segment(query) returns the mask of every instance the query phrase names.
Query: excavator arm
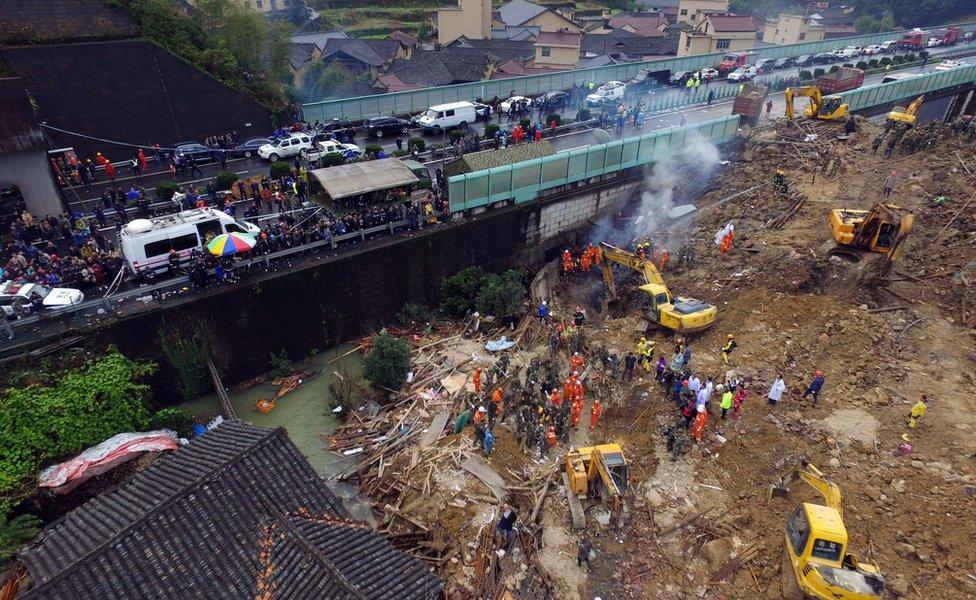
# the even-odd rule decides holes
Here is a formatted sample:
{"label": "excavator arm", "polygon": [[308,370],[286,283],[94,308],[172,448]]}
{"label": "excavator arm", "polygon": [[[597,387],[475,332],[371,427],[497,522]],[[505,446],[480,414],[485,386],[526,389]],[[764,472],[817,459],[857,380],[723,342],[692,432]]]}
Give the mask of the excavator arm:
{"label": "excavator arm", "polygon": [[906,110],[906,113],[910,115],[915,116],[921,107],[924,102],[925,97],[926,96],[922,95],[917,98],[911,103],[909,105]]}
{"label": "excavator arm", "polygon": [[635,254],[606,243],[601,243],[600,248],[602,252],[604,276],[605,280],[609,279],[607,284],[611,291],[611,296],[616,296],[613,292],[612,275],[610,268],[610,263],[616,263],[642,273],[647,283],[665,286],[665,282],[654,264],[649,261],[642,259]]}
{"label": "excavator arm", "polygon": [[835,509],[843,519],[842,496],[839,486],[824,475],[821,471],[811,464],[805,462],[800,466],[795,469],[793,475],[794,479],[801,479],[821,493],[824,498],[826,507]]}
{"label": "excavator arm", "polygon": [[600,450],[594,448],[591,456],[590,465],[590,471],[589,479],[592,481],[596,475],[602,481],[613,507],[613,514],[618,515],[622,504],[622,497],[623,493],[620,489],[605,462],[603,454]]}
{"label": "excavator arm", "polygon": [[802,87],[794,88],[789,87],[784,91],[784,95],[786,103],[786,115],[789,120],[795,118],[794,97],[796,96],[809,98],[813,114],[818,114],[822,103],[822,92],[817,86],[803,86]]}

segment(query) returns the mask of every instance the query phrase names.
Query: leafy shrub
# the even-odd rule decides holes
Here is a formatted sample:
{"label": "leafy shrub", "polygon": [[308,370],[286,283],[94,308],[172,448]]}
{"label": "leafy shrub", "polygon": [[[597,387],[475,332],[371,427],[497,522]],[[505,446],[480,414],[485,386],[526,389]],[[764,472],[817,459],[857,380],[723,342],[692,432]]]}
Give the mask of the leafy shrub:
{"label": "leafy shrub", "polygon": [[905,62],[904,56],[900,55],[895,55],[892,59],[892,63],[895,65],[899,65]]}
{"label": "leafy shrub", "polygon": [[531,125],[531,120],[528,118],[524,118],[520,119],[519,124],[523,130],[524,131],[528,131],[528,130]]}
{"label": "leafy shrub", "polygon": [[481,268],[472,266],[444,279],[441,285],[441,309],[449,315],[462,316],[469,310],[474,309],[476,299],[485,275]]}
{"label": "leafy shrub", "polygon": [[150,419],[149,427],[151,430],[166,429],[170,429],[176,431],[179,436],[189,438],[192,432],[193,415],[181,407],[169,407],[157,411]]}
{"label": "leafy shrub", "polygon": [[484,139],[494,139],[495,134],[500,130],[500,126],[496,124],[488,124],[485,128]]}
{"label": "leafy shrub", "polygon": [[822,68],[816,68],[813,74],[815,78],[818,78],[824,75],[826,71]]}
{"label": "leafy shrub", "polygon": [[397,150],[392,152],[391,156],[396,157],[403,157],[409,155],[409,152],[406,150]]}
{"label": "leafy shrub", "polygon": [[919,60],[925,60],[930,56],[930,52],[923,50],[918,53],[918,56]]}
{"label": "leafy shrub", "polygon": [[426,148],[426,142],[424,139],[416,137],[412,137],[408,139],[408,143],[407,147],[411,150],[416,147],[419,152],[423,152]]}
{"label": "leafy shrub", "polygon": [[868,66],[870,69],[874,69],[878,67],[878,63],[879,64],[877,59],[870,59],[868,62]]}
{"label": "leafy shrub", "polygon": [[224,171],[217,174],[214,180],[217,191],[231,190],[233,185],[238,179],[238,177],[236,173],[228,171]]}
{"label": "leafy shrub", "polygon": [[562,117],[557,113],[552,113],[547,115],[544,122],[547,127],[554,121],[558,127],[562,122]]}
{"label": "leafy shrub", "polygon": [[161,182],[156,185],[156,196],[160,201],[167,202],[171,200],[173,196],[178,190],[178,184],[174,182]]}
{"label": "leafy shrub", "polygon": [[286,349],[282,348],[277,354],[273,353],[269,354],[269,367],[268,376],[271,380],[289,376],[291,372],[292,362],[288,354]]}
{"label": "leafy shrub", "polygon": [[919,59],[918,58],[915,53],[910,53],[906,55],[905,54],[905,58],[906,62],[913,62]]}
{"label": "leafy shrub", "polygon": [[156,365],[130,360],[112,347],[105,355],[94,359],[82,366],[44,375],[43,379],[54,383],[42,385],[34,384],[7,388],[0,397],[0,454],[0,519],[4,518],[18,501],[32,493],[36,485],[35,478],[42,462],[64,459],[121,432],[143,430],[150,419],[144,402],[149,398],[149,386],[139,382],[153,373]]}
{"label": "leafy shrub", "polygon": [[8,520],[6,515],[0,517],[0,562],[5,562],[14,556],[21,546],[35,537],[42,527],[42,521],[32,514],[23,514]]}
{"label": "leafy shrub", "polygon": [[452,144],[464,138],[465,132],[459,129],[455,129],[450,132],[449,137],[450,141]]}
{"label": "leafy shrub", "polygon": [[485,277],[476,299],[476,306],[479,312],[486,315],[490,314],[500,318],[510,317],[519,313],[522,307],[526,291],[521,281],[522,275],[520,271],[510,270],[501,275],[490,274]]}
{"label": "leafy shrub", "polygon": [[167,360],[176,371],[180,380],[179,388],[184,399],[190,400],[212,389],[212,382],[207,364],[208,356],[208,340],[204,323],[199,321],[187,331],[174,326],[157,329],[164,355]]}
{"label": "leafy shrub", "polygon": [[277,179],[289,176],[291,172],[291,168],[288,162],[284,161],[277,161],[270,164],[270,177],[273,179]]}
{"label": "leafy shrub", "polygon": [[813,76],[809,70],[801,70],[798,75],[800,80],[803,81],[809,81],[813,79]]}
{"label": "leafy shrub", "polygon": [[836,73],[841,68],[837,65],[834,65],[829,68],[829,73]]}
{"label": "leafy shrub", "polygon": [[848,68],[854,68],[854,65],[850,63],[845,63],[844,62],[843,67]]}
{"label": "leafy shrub", "polygon": [[405,342],[388,334],[384,328],[375,338],[373,348],[363,361],[363,376],[375,386],[395,391],[399,389],[405,381],[410,367],[411,353],[409,345]]}
{"label": "leafy shrub", "polygon": [[583,108],[578,111],[576,118],[577,121],[588,121],[592,119],[592,114],[589,108]]}
{"label": "leafy shrub", "polygon": [[378,156],[381,151],[383,150],[381,146],[374,144],[367,144],[364,149],[364,151],[367,155]]}
{"label": "leafy shrub", "polygon": [[406,325],[410,323],[421,323],[431,321],[436,315],[429,307],[423,304],[414,302],[407,302],[395,316],[396,320],[402,325]]}
{"label": "leafy shrub", "polygon": [[[362,392],[363,377],[351,372],[343,366],[339,366],[334,372],[327,386],[328,399],[326,404],[327,414],[331,416],[336,415],[342,419],[348,418],[350,414],[356,413],[362,405],[366,403],[367,399]],[[332,411],[339,407],[343,408],[338,414]]]}
{"label": "leafy shrub", "polygon": [[856,68],[863,70],[867,69],[867,64],[865,61],[861,60],[856,63]]}
{"label": "leafy shrub", "polygon": [[886,66],[892,63],[892,59],[889,57],[884,57],[880,59],[879,64],[879,65],[884,66]]}
{"label": "leafy shrub", "polygon": [[346,160],[343,155],[337,152],[331,152],[321,156],[319,160],[321,167],[325,168],[345,164]]}

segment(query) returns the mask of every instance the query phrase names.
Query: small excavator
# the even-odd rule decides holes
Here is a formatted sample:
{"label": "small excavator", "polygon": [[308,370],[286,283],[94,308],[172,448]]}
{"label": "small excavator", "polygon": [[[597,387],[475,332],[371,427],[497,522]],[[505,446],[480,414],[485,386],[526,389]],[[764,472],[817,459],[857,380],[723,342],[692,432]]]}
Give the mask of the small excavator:
{"label": "small excavator", "polygon": [[784,497],[789,494],[788,483],[800,478],[818,491],[824,497],[825,505],[804,502],[799,504],[785,527],[785,546],[781,569],[782,597],[788,600],[802,600],[807,597],[823,600],[880,600],[884,597],[885,581],[878,565],[872,562],[863,563],[848,551],[848,535],[844,522],[840,487],[811,464],[804,461],[777,485],[770,486],[770,496]]}
{"label": "small excavator", "polygon": [[917,122],[917,113],[924,102],[925,97],[922,95],[913,100],[907,107],[896,106],[888,113],[886,121],[886,130],[896,127],[902,127],[908,129],[913,128]]}
{"label": "small excavator", "polygon": [[795,116],[794,97],[807,97],[810,101],[809,105],[804,109],[804,116],[809,119],[828,120],[833,121],[845,119],[849,116],[849,105],[844,103],[841,95],[832,95],[823,98],[821,89],[816,86],[803,86],[796,88],[787,87],[784,92],[786,107],[786,117],[792,120]]}
{"label": "small excavator", "polygon": [[827,253],[854,262],[859,262],[865,254],[875,253],[881,255],[880,261],[870,267],[874,272],[870,278],[879,282],[887,278],[901,246],[907,238],[912,229],[914,221],[913,213],[894,204],[877,203],[869,210],[861,210],[841,208],[831,210],[828,218],[833,238],[837,245]]}
{"label": "small excavator", "polygon": [[610,505],[611,519],[618,523],[623,511],[623,497],[628,485],[628,465],[620,444],[603,444],[569,451],[565,458],[565,471],[563,475],[574,529],[579,530],[585,528],[585,516],[580,498],[596,498]]}
{"label": "small excavator", "polygon": [[717,310],[715,306],[690,298],[672,297],[660,273],[653,263],[630,252],[605,243],[600,243],[603,276],[608,290],[608,299],[612,301],[617,299],[612,264],[616,263],[643,274],[646,282],[638,288],[643,292],[647,316],[652,322],[678,333],[685,334],[700,331],[709,327],[715,322]]}

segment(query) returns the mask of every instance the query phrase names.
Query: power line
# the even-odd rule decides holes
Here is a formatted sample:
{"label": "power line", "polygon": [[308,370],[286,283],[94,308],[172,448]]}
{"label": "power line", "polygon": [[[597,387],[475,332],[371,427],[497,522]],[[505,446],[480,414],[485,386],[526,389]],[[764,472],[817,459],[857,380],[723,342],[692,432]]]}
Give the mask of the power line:
{"label": "power line", "polygon": [[151,150],[161,150],[172,151],[176,148],[164,147],[156,148],[152,146],[135,144],[102,138],[100,138],[77,132],[67,130],[49,125],[45,123],[40,123],[41,127],[69,135],[71,135],[88,139],[121,146]]}

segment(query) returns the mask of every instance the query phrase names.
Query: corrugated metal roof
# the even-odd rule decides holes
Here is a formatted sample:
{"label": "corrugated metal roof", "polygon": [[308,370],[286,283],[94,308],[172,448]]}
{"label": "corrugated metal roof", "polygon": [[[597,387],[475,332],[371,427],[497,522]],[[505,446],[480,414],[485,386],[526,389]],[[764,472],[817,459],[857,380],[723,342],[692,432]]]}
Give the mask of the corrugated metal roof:
{"label": "corrugated metal roof", "polygon": [[418,183],[419,179],[397,157],[377,160],[353,163],[332,167],[312,170],[311,174],[321,185],[330,198],[334,200],[358,195],[371,191],[388,189]]}

